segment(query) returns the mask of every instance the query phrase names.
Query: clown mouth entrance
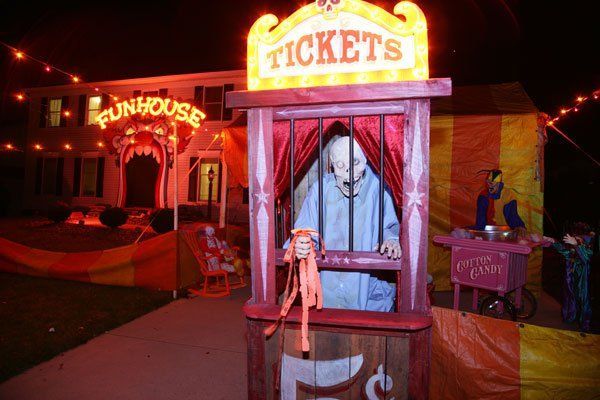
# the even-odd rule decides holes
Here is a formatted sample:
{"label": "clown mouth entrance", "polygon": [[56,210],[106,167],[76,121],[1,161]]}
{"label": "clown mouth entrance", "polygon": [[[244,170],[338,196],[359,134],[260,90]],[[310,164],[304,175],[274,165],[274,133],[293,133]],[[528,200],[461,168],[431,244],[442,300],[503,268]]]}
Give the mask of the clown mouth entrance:
{"label": "clown mouth entrance", "polygon": [[143,153],[139,155],[135,152],[126,162],[126,207],[135,207],[154,208],[159,206],[156,203],[156,194],[157,186],[160,182],[159,177],[160,167],[159,163],[152,153],[147,155]]}

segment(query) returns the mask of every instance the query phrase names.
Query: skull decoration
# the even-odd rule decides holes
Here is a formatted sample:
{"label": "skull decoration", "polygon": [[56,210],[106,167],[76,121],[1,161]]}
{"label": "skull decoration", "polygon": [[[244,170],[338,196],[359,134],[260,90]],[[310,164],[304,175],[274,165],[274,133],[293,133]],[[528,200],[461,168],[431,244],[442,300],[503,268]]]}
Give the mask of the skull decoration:
{"label": "skull decoration", "polygon": [[326,19],[331,19],[337,17],[339,10],[342,8],[344,0],[317,0],[316,2],[317,6],[321,11]]}
{"label": "skull decoration", "polygon": [[[350,196],[350,151],[349,147],[350,141],[349,137],[345,136],[338,139],[331,146],[329,158],[334,171],[337,186],[347,198]],[[353,188],[353,195],[356,196],[359,192],[363,183],[367,161],[363,151],[354,139],[354,156],[352,157],[353,167],[353,179],[354,183]]]}

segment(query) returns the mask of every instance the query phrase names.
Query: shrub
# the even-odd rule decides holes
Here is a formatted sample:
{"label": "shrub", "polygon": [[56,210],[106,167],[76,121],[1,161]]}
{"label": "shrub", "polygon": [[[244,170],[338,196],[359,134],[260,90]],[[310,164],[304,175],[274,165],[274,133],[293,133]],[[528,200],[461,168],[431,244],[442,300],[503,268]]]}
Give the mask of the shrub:
{"label": "shrub", "polygon": [[63,202],[57,202],[52,204],[48,209],[47,217],[51,220],[56,223],[64,222],[68,219],[72,212],[72,210],[70,206]]}
{"label": "shrub", "polygon": [[165,233],[174,230],[174,209],[157,209],[150,217],[151,225],[155,232],[159,233]]}
{"label": "shrub", "polygon": [[126,212],[121,208],[117,207],[108,208],[103,211],[100,215],[99,219],[102,224],[111,228],[115,228],[121,226],[127,222],[128,216]]}

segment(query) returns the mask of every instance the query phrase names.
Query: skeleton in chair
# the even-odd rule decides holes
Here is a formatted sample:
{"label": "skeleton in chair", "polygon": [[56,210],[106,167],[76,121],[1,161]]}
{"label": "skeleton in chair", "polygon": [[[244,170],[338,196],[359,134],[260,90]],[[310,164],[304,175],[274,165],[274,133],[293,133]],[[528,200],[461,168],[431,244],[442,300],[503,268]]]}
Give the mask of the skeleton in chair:
{"label": "skeleton in chair", "polygon": [[[399,224],[391,196],[386,191],[384,195],[383,230],[383,243],[378,245],[379,199],[379,191],[380,177],[372,171],[360,146],[354,140],[353,175],[354,220],[353,241],[355,251],[378,251],[382,254],[387,253],[388,257],[396,259],[401,255],[399,240]],[[350,154],[348,137],[342,137],[332,144],[329,159],[334,172],[323,176],[323,233],[326,250],[347,250],[349,243],[349,222],[350,181],[349,170]],[[392,311],[396,290],[390,283],[377,279],[368,273],[354,272],[321,271],[320,275],[323,291],[323,307],[377,311]],[[309,189],[294,227],[318,229],[318,182]],[[310,249],[310,238],[300,237],[296,240],[295,251],[298,259],[306,258]]]}
{"label": "skeleton in chair", "polygon": [[227,257],[225,255],[225,249],[220,240],[216,237],[214,228],[209,225],[204,230],[205,236],[200,236],[199,245],[207,260],[208,269],[212,271],[221,269],[230,272],[234,272],[234,266],[229,263]]}

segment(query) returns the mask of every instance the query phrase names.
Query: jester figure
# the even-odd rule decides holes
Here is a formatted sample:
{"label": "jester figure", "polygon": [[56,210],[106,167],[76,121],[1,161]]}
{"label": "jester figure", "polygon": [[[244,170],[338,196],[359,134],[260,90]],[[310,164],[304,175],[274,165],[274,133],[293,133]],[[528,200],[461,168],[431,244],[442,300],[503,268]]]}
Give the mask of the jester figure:
{"label": "jester figure", "polygon": [[516,229],[520,236],[524,236],[525,230],[525,224],[518,214],[516,201],[513,197],[511,191],[504,187],[504,183],[502,179],[502,171],[498,169],[492,170],[483,170],[478,173],[486,172],[485,187],[479,195],[477,201],[477,207],[476,222],[474,228],[482,231],[486,225],[496,225],[495,217],[496,201],[503,207],[503,214],[507,225],[512,229]]}
{"label": "jester figure", "polygon": [[574,224],[567,234],[563,238],[562,242],[549,238],[545,238],[552,242],[554,248],[565,258],[565,278],[563,288],[563,293],[562,316],[564,322],[571,323],[578,321],[582,331],[590,331],[591,313],[592,315],[590,296],[590,275],[591,259],[593,254],[592,245],[595,234],[586,223],[579,222]]}

